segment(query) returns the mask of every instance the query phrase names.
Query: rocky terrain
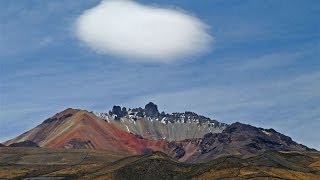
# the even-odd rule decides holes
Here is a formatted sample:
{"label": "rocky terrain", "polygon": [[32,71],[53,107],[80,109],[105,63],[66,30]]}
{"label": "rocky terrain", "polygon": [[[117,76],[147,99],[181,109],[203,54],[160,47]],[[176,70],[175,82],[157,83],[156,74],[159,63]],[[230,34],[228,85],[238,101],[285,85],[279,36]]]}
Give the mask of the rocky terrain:
{"label": "rocky terrain", "polygon": [[209,133],[204,136],[201,140],[199,146],[199,150],[195,153],[189,158],[189,162],[193,160],[197,162],[204,161],[215,158],[227,155],[243,155],[244,157],[248,157],[263,153],[268,150],[279,151],[296,151],[298,152],[315,151],[315,150],[302,145],[295,142],[289,137],[282,134],[272,129],[257,128],[253,126],[244,124],[238,122],[232,124],[225,129],[222,133]]}
{"label": "rocky terrain", "polygon": [[25,140],[27,141],[23,141],[15,143],[10,144],[9,147],[40,147],[37,145],[38,144],[34,142],[29,140]]}
{"label": "rocky terrain", "polygon": [[85,149],[62,149],[7,147],[2,147],[0,150],[0,179],[104,179],[135,179],[139,180],[160,179],[258,179],[320,179],[320,156],[319,152],[287,152],[267,151],[259,155],[248,158],[240,156],[226,156],[211,160],[205,163],[195,164],[188,164],[179,162],[160,152],[155,152],[144,155],[132,156],[125,154],[106,151],[100,151]]}

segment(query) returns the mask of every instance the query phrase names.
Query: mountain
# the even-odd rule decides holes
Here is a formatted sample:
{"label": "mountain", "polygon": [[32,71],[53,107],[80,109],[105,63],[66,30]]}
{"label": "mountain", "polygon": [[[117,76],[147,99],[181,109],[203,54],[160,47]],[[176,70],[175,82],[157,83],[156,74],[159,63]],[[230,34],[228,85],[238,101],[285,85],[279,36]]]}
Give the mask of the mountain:
{"label": "mountain", "polygon": [[160,151],[179,161],[193,163],[210,161],[210,160],[229,155],[233,155],[247,157],[258,155],[270,150],[279,151],[289,151],[308,152],[313,150],[303,145],[296,143],[290,138],[272,129],[265,129],[239,123],[235,123],[228,125],[197,114],[192,112],[166,114],[165,112],[159,113],[158,108],[154,103],[149,103],[143,108],[128,109],[124,107],[115,106],[107,113],[95,113],[84,110],[74,109],[69,108],[45,120],[38,126],[23,134],[5,142],[4,145],[11,146],[34,144],[41,147],[50,148],[87,149],[104,150],[110,152],[131,155],[135,155],[148,154],[156,151]]}
{"label": "mountain", "polygon": [[282,134],[272,129],[267,129],[259,128],[249,125],[243,124],[238,122],[232,124],[225,129],[222,133],[209,133],[204,136],[201,140],[199,144],[199,151],[193,154],[193,156],[189,158],[189,162],[192,161],[197,162],[219,157],[227,155],[241,155],[245,157],[248,157],[263,153],[264,152],[269,150],[278,151],[296,151],[300,152],[309,151],[315,151],[303,145],[302,145],[295,142],[289,137]]}
{"label": "mountain", "polygon": [[[87,149],[106,150],[119,153],[127,153],[131,155],[147,153],[151,151],[162,151],[175,157],[175,143],[169,147],[169,142],[162,140],[149,140],[125,131],[113,124],[99,118],[92,113],[84,110],[73,109],[69,108],[53,116],[31,130],[17,137],[5,142],[4,144],[9,146],[26,141],[35,143],[41,147],[50,148],[66,148]],[[187,145],[183,141],[182,144]]]}

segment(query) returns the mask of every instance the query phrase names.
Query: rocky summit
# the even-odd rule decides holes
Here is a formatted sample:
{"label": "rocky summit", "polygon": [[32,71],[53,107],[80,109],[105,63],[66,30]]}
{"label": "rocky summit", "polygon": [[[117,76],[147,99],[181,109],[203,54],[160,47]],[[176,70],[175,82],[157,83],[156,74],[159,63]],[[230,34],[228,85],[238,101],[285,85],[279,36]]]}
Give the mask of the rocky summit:
{"label": "rocky summit", "polygon": [[98,117],[110,123],[114,124],[125,131],[129,132],[147,139],[151,139],[155,140],[162,139],[169,141],[176,141],[188,139],[201,138],[208,133],[221,133],[228,125],[197,114],[193,112],[175,113],[168,114],[164,112],[159,113],[157,105],[151,102],[147,104],[146,103],[145,108],[129,108],[127,112],[126,107],[115,106],[107,113],[93,113]]}

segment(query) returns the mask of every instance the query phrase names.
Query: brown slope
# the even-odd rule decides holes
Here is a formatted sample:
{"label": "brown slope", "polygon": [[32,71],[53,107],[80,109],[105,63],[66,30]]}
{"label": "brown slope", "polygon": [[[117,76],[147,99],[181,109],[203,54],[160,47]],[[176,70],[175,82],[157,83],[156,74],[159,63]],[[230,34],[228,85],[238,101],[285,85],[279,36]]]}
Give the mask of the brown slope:
{"label": "brown slope", "polygon": [[41,146],[42,146],[44,140],[50,135],[55,132],[55,131],[59,126],[62,123],[67,119],[74,115],[75,114],[81,110],[77,109],[75,109],[69,108],[65,110],[59,113],[58,113],[52,117],[47,119],[42,123],[34,128],[14,138],[3,143],[8,146],[8,145],[28,140],[32,141],[36,143]]}
{"label": "brown slope", "polygon": [[140,179],[138,180],[147,179],[215,179],[314,179],[319,179],[320,175],[319,162],[320,164],[320,154],[317,152],[307,152],[303,153],[289,152],[285,153],[281,152],[267,151],[260,155],[249,158],[241,158],[234,156],[221,157],[206,163],[194,164],[189,164],[178,162],[174,160],[162,153],[156,152],[146,155],[132,156],[126,157],[126,154],[111,153],[105,151],[70,149],[26,148],[0,148],[0,179],[22,179],[26,178],[43,179]]}

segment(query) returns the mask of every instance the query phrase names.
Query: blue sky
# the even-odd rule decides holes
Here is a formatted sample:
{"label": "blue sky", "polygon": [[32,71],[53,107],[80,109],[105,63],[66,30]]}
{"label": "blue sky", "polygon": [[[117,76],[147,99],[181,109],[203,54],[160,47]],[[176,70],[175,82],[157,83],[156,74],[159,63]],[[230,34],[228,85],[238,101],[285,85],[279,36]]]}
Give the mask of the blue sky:
{"label": "blue sky", "polygon": [[178,9],[196,17],[209,26],[209,33],[214,39],[211,50],[200,55],[192,56],[168,63],[149,61],[133,61],[129,58],[97,53],[80,42],[73,30],[73,24],[84,11],[99,4],[99,0],[59,1],[24,0],[18,1],[1,1],[0,13],[0,141],[4,141],[28,130],[54,114],[68,107],[81,108],[96,111],[107,111],[115,104],[131,107],[143,106],[150,101],[154,101],[160,109],[169,112],[191,110],[217,120],[228,123],[239,121],[266,128],[273,128],[291,137],[296,141],[320,150],[320,28],[318,20],[320,16],[320,2],[316,0],[303,1],[297,0],[266,1],[244,0],[213,0],[201,2],[195,0],[189,1],[176,0],[148,1],[144,0],[136,1],[142,4]]}

